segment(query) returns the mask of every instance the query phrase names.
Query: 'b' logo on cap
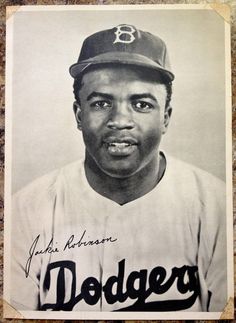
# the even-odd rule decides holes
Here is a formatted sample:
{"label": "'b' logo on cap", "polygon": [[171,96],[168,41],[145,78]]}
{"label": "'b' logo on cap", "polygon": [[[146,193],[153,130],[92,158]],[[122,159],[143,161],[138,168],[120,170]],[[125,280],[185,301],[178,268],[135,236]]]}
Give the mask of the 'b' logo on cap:
{"label": "'b' logo on cap", "polygon": [[[120,25],[116,27],[116,31],[115,32],[116,38],[113,44],[120,42],[121,43],[132,43],[135,39],[134,34],[136,30],[133,26],[127,25]],[[128,37],[126,36],[124,37],[128,39],[121,39],[122,35],[128,35]]]}

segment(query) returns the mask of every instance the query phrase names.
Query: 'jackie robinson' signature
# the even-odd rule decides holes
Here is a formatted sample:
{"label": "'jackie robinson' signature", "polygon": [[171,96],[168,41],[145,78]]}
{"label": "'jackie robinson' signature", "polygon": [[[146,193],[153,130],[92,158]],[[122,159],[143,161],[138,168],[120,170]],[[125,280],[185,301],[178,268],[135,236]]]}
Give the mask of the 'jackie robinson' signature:
{"label": "'jackie robinson' signature", "polygon": [[[39,255],[56,253],[60,252],[59,248],[54,246],[54,243],[53,236],[45,249],[41,249],[37,250],[36,248],[38,244],[40,237],[40,233],[35,239],[30,247],[29,252],[29,257],[27,260],[25,267],[25,276],[28,277],[30,270],[31,264],[33,257]],[[111,237],[107,238],[92,240],[87,240],[86,242],[85,238],[86,230],[84,230],[81,236],[78,241],[75,241],[75,236],[73,235],[72,234],[65,244],[63,250],[62,249],[63,252],[69,249],[89,246],[98,245],[106,243],[112,243],[118,240]]]}

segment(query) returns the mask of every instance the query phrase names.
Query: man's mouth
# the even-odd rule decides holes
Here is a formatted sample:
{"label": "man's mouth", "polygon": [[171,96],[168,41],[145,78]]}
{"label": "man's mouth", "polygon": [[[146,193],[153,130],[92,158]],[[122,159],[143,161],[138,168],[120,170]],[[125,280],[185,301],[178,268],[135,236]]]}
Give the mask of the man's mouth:
{"label": "man's mouth", "polygon": [[127,156],[134,152],[137,148],[137,141],[132,138],[122,138],[124,139],[118,138],[108,138],[108,139],[104,141],[105,146],[107,149],[109,154],[116,156]]}

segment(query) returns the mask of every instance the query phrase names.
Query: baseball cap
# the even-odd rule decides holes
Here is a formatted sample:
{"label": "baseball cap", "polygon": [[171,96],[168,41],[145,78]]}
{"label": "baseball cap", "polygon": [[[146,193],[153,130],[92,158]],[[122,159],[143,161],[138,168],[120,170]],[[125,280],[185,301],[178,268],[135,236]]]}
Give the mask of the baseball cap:
{"label": "baseball cap", "polygon": [[73,64],[69,69],[70,73],[73,78],[78,78],[80,74],[85,72],[87,68],[91,66],[111,63],[132,65],[150,68],[160,73],[166,82],[170,82],[174,79],[174,75],[171,71],[167,49],[163,40],[156,36],[150,33],[136,29],[133,25],[122,24],[110,29],[101,31],[93,34],[84,40],[77,63]]}

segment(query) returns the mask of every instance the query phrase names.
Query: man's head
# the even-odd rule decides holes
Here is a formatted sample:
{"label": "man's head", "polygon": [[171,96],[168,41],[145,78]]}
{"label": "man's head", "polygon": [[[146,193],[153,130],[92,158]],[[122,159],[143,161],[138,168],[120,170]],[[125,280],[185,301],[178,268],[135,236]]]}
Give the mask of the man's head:
{"label": "man's head", "polygon": [[86,149],[86,159],[104,173],[112,177],[123,178],[131,176],[148,166],[155,161],[162,135],[166,132],[171,113],[170,101],[171,93],[171,81],[175,78],[169,68],[165,44],[158,38],[150,34],[137,30],[132,26],[122,25],[113,29],[92,35],[84,42],[78,63],[74,64],[70,69],[71,75],[75,78],[74,87],[75,98],[74,109],[78,127],[82,131]]}

